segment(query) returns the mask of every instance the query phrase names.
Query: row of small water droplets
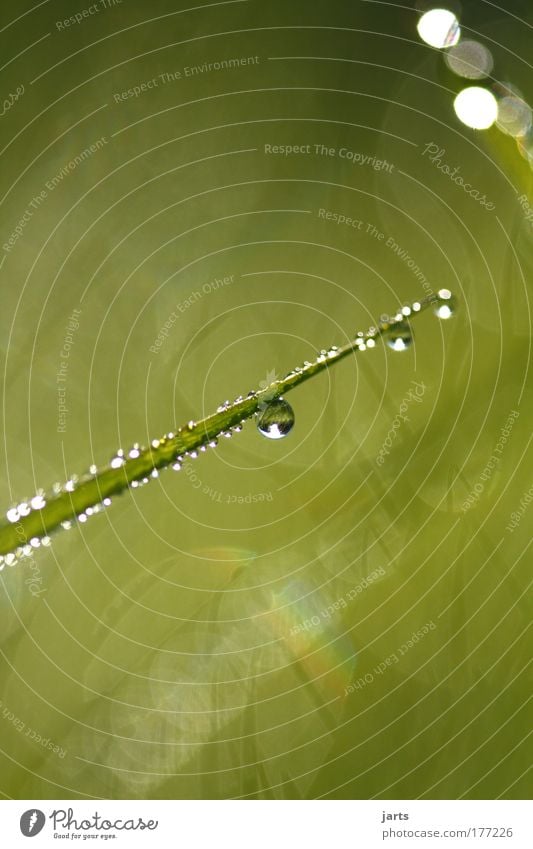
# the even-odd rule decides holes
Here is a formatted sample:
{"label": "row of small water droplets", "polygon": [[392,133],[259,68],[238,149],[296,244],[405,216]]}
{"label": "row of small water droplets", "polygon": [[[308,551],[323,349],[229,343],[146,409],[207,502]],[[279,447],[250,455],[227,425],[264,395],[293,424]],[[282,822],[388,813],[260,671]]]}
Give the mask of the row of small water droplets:
{"label": "row of small water droplets", "polygon": [[[381,316],[386,329],[379,331],[373,326],[366,333],[359,331],[353,341],[359,351],[376,348],[377,338],[381,335],[389,348],[396,352],[406,351],[412,344],[413,334],[408,318],[422,309],[420,301],[402,307],[392,319],[387,316]],[[286,437],[291,431],[295,423],[295,416],[293,408],[284,398],[281,397],[270,402],[265,402],[257,413],[257,427],[260,434],[266,438],[278,440]],[[456,312],[456,299],[448,289],[440,289],[434,299],[433,309],[436,316],[444,320],[451,318]],[[322,349],[317,356],[317,363],[325,363],[339,355],[339,347],[333,346],[328,349]],[[303,372],[313,365],[309,361],[305,361],[302,367],[298,367],[288,374],[287,378]]]}
{"label": "row of small water droplets", "polygon": [[[413,333],[408,319],[412,314],[420,311],[421,307],[420,301],[412,304],[402,307],[394,317],[393,324],[384,331],[383,335],[386,344],[394,351],[405,351],[411,346],[413,339]],[[433,312],[440,320],[448,320],[455,314],[457,307],[456,299],[448,289],[440,289],[433,298]],[[382,320],[386,323],[391,320],[385,316]]]}
{"label": "row of small water droplets", "polygon": [[[92,465],[87,474],[81,477],[74,475],[64,484],[55,483],[48,494],[43,490],[39,490],[34,497],[16,504],[7,511],[6,518],[12,524],[16,525],[33,511],[38,512],[42,511],[50,500],[64,493],[73,492],[80,483],[84,483],[95,477],[98,472],[97,467]],[[50,547],[51,539],[48,534],[34,536],[20,545],[12,552],[0,556],[0,571],[6,566],[13,566],[20,561],[33,556],[34,551],[42,547]],[[105,498],[100,502],[88,507],[73,520],[67,520],[61,523],[61,527],[66,530],[72,528],[77,522],[84,523],[92,516],[102,511],[111,504],[111,498]],[[23,530],[20,536],[25,536]]]}
{"label": "row of small water droplets", "polygon": [[[197,459],[200,453],[205,453],[209,448],[213,449],[217,447],[219,438],[230,438],[234,432],[240,432],[245,419],[239,424],[235,425],[228,429],[219,431],[217,436],[209,438],[197,448],[185,451],[183,454],[177,454],[170,465],[173,471],[179,472],[181,470],[183,463],[187,458],[192,459]],[[217,408],[217,412],[225,412],[245,399],[240,395],[232,404],[228,399]],[[158,448],[162,445],[164,441],[174,439],[175,433],[170,433],[161,439],[152,440],[152,448]],[[140,481],[133,481],[130,486],[134,488],[143,484],[148,483],[149,478],[145,478]],[[192,431],[196,426],[196,422],[192,421],[188,421],[187,430]],[[152,473],[152,477],[158,477],[158,470],[154,469]]]}
{"label": "row of small water droplets", "polygon": [[[413,333],[410,325],[407,319],[414,313],[420,311],[422,305],[418,302],[414,302],[413,304],[402,307],[398,313],[394,316],[394,324],[383,333],[385,342],[393,351],[405,351],[411,346],[413,339]],[[434,314],[441,320],[448,320],[455,314],[457,306],[455,298],[448,289],[440,289],[434,298],[433,307]]]}
{"label": "row of small water droplets", "polygon": [[[51,540],[49,536],[36,537],[17,547],[14,551],[4,555],[0,555],[0,572],[6,566],[13,566],[22,559],[32,557],[34,551],[42,546],[47,547],[51,545]],[[29,515],[32,510],[41,510],[46,504],[46,498],[44,490],[39,490],[35,496],[29,501],[23,501],[12,507],[7,511],[6,517],[10,523],[18,523],[20,519]]]}
{"label": "row of small water droplets", "polygon": [[[6,513],[7,522],[15,525],[33,511],[42,511],[50,499],[62,494],[74,492],[77,487],[97,477],[99,473],[97,465],[91,465],[87,474],[80,477],[74,474],[65,484],[57,483],[52,486],[51,492],[47,495],[44,490],[39,490],[34,497],[12,506]],[[50,535],[34,536],[6,555],[0,555],[0,572],[6,566],[13,566],[22,560],[32,557],[35,550],[42,546],[49,547],[51,543]],[[69,530],[77,525],[86,523],[89,518],[101,512],[112,504],[111,498],[107,497],[100,502],[88,507],[74,518],[61,522],[59,526],[65,530]],[[123,467],[128,459],[138,459],[146,449],[137,442],[126,452],[119,448],[110,459],[109,469],[117,469]],[[176,455],[170,467],[175,471],[179,471],[185,459],[195,459],[209,448],[215,448],[218,444],[218,438],[213,437],[195,449]],[[159,478],[159,470],[155,467],[149,474],[129,482],[129,489],[137,489],[149,483],[151,479]],[[241,432],[243,422],[219,433],[217,437],[230,438],[234,432]],[[154,439],[151,444],[154,449],[175,438],[175,434],[171,432],[159,439]],[[226,411],[233,406],[228,400],[218,407],[218,412]],[[192,431],[197,424],[191,420],[186,427]],[[234,405],[243,400],[241,396],[235,399]],[[250,392],[250,397],[256,394]]]}

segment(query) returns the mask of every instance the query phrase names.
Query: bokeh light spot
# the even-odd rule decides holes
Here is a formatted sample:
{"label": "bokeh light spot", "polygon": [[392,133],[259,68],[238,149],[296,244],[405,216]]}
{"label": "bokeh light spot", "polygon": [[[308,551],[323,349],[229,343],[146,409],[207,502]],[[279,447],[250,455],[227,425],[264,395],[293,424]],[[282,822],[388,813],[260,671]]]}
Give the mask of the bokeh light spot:
{"label": "bokeh light spot", "polygon": [[441,48],[451,47],[459,42],[460,34],[460,29],[457,17],[449,10],[437,8],[426,12],[420,19],[417,26],[418,32],[423,41],[432,47]]}
{"label": "bokeh light spot", "polygon": [[520,98],[515,96],[506,96],[499,101],[498,108],[497,124],[500,129],[510,135],[516,138],[526,136],[532,125],[532,111],[528,104]]}
{"label": "bokeh light spot", "polygon": [[490,91],[481,87],[472,86],[464,89],[458,94],[454,102],[455,111],[459,119],[467,126],[473,129],[487,129],[493,125],[498,116],[498,104],[496,99]]}
{"label": "bokeh light spot", "polygon": [[446,55],[446,62],[449,68],[456,74],[467,79],[481,79],[488,76],[491,72],[494,66],[494,61],[491,52],[483,45],[476,41],[470,40],[466,40],[450,48]]}

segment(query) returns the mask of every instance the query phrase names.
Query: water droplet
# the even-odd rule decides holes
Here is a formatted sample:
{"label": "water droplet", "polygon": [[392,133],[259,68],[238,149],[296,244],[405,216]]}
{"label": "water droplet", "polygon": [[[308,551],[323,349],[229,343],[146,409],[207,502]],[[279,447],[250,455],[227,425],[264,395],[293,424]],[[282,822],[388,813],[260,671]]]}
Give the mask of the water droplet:
{"label": "water droplet", "polygon": [[44,508],[46,503],[44,498],[41,494],[37,494],[31,501],[31,507],[36,510]]}
{"label": "water droplet", "polygon": [[111,468],[116,469],[122,467],[124,464],[124,458],[118,455],[111,459],[111,463],[110,464]]}
{"label": "water droplet", "polygon": [[290,404],[281,397],[268,405],[265,410],[259,413],[257,425],[259,432],[264,436],[271,439],[280,439],[286,437],[293,427],[295,419],[294,412]]}
{"label": "water droplet", "polygon": [[189,420],[187,427],[189,431],[191,431],[193,430],[195,426],[195,423],[192,419],[190,422]]}
{"label": "water droplet", "polygon": [[61,527],[66,530],[70,530],[72,527],[72,522],[68,520],[66,520],[61,523]]}
{"label": "water droplet", "polygon": [[89,473],[92,475],[97,475],[98,471],[97,465],[93,464],[89,467]]}
{"label": "water droplet", "polygon": [[74,479],[71,479],[66,482],[64,487],[65,491],[69,492],[73,492],[75,488],[75,483]]}
{"label": "water droplet", "polygon": [[181,470],[181,464],[177,462],[172,465],[172,469],[177,472]]}
{"label": "water droplet", "polygon": [[384,335],[386,343],[393,351],[406,351],[411,345],[413,340],[412,333],[410,326],[406,321],[400,321],[389,328]]}
{"label": "water droplet", "polygon": [[15,523],[17,522],[19,518],[19,514],[17,508],[10,508],[12,509],[8,510],[6,515],[9,522],[11,523]]}
{"label": "water droplet", "polygon": [[456,299],[448,289],[442,289],[437,292],[437,301],[435,302],[434,311],[436,316],[441,319],[446,320],[450,318],[455,314],[457,307],[457,303]]}
{"label": "water droplet", "polygon": [[102,503],[103,503],[104,507],[105,505],[106,507],[111,505],[111,499],[109,498],[104,498]]}
{"label": "water droplet", "polygon": [[159,473],[157,469],[153,469],[151,473],[151,477],[154,478],[154,479],[159,477]]}
{"label": "water droplet", "polygon": [[369,338],[366,343],[366,346],[369,348],[374,348],[376,344],[375,339],[371,338]]}
{"label": "water droplet", "polygon": [[31,510],[30,506],[25,502],[23,502],[18,505],[18,512],[20,516],[24,517],[29,515],[31,511]]}

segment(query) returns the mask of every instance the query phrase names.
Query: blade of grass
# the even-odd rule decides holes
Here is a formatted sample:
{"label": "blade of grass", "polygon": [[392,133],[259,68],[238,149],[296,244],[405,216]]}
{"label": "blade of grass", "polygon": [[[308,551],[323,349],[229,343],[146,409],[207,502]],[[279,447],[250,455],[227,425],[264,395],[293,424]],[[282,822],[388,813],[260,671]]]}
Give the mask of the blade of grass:
{"label": "blade of grass", "polygon": [[[314,362],[306,362],[282,378],[275,380],[265,388],[250,392],[247,397],[220,406],[216,412],[197,422],[192,421],[177,430],[153,441],[148,448],[135,447],[127,453],[120,450],[110,465],[100,470],[92,468],[89,474],[73,478],[64,485],[56,485],[49,495],[41,495],[7,512],[9,523],[0,525],[0,567],[14,564],[20,556],[29,555],[34,547],[50,544],[49,535],[62,526],[75,522],[86,513],[90,515],[108,506],[112,497],[146,482],[164,468],[180,463],[185,456],[194,456],[197,451],[204,450],[222,434],[228,434],[270,403],[354,353],[374,346],[378,340],[406,321],[406,315],[400,309],[396,315],[383,321],[365,333],[360,333],[344,345],[321,352]],[[410,319],[441,301],[439,293],[430,295],[405,309]]]}

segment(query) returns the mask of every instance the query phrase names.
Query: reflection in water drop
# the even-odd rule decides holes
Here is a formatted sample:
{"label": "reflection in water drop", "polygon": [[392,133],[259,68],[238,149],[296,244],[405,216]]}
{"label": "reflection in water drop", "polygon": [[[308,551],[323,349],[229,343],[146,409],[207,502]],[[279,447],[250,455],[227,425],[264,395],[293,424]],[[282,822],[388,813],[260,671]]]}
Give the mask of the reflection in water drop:
{"label": "reflection in water drop", "polygon": [[280,398],[269,403],[265,410],[259,413],[257,425],[259,432],[264,436],[271,439],[280,439],[286,437],[293,427],[295,420],[294,412],[290,404],[283,399]]}
{"label": "reflection in water drop", "polygon": [[413,339],[412,331],[409,323],[405,321],[401,321],[387,330],[384,336],[386,344],[394,351],[405,351],[411,346]]}
{"label": "reflection in water drop", "polygon": [[435,314],[438,318],[446,320],[450,318],[455,314],[457,307],[456,299],[448,289],[440,289],[437,294],[438,299],[435,305],[434,310]]}

